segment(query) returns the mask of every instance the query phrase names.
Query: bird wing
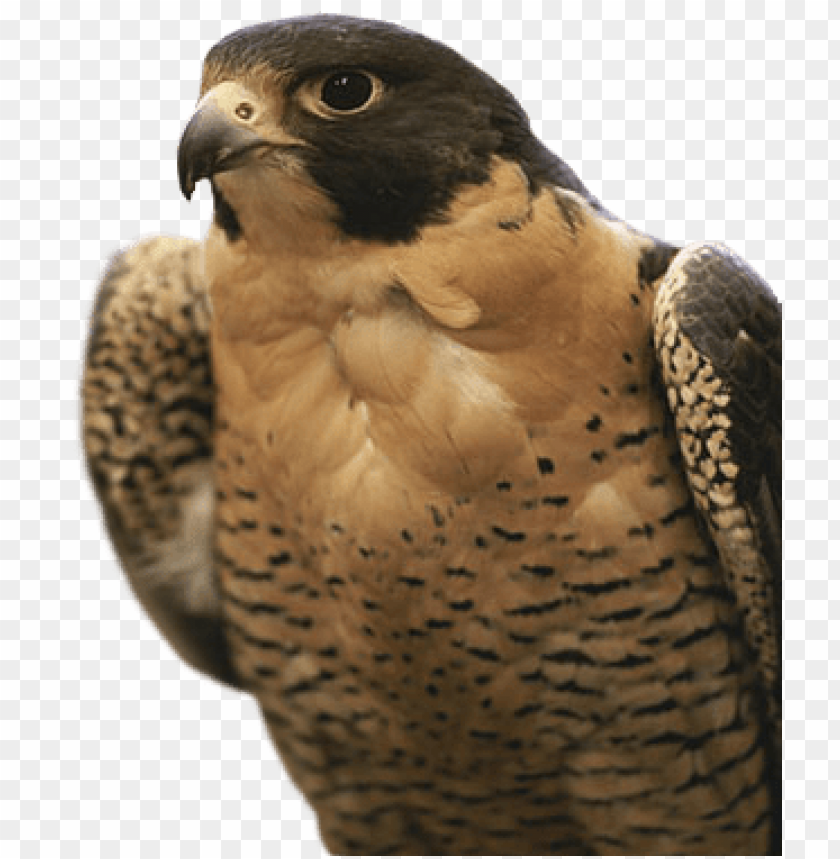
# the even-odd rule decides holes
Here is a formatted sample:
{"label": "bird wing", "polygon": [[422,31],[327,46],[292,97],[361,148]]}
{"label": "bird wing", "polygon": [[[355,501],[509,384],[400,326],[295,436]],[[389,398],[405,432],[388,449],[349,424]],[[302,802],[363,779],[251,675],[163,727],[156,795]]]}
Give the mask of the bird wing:
{"label": "bird wing", "polygon": [[746,638],[754,654],[765,695],[773,763],[777,779],[781,773],[782,704],[781,692],[782,590],[782,318],[781,305],[763,279],[723,244],[705,243],[688,246],[673,259],[659,286],[654,313],[654,344],[670,406],[674,416],[685,469],[697,506],[720,556],[728,586],[742,614]]}
{"label": "bird wing", "polygon": [[107,529],[133,590],[156,625],[181,657],[194,667],[229,685],[237,685],[226,645],[212,567],[212,528],[213,492],[211,468],[214,395],[209,346],[209,303],[203,281],[200,245],[193,241],[154,237],[117,256],[101,281],[94,308],[82,379],[82,435],[87,464],[105,519]]}

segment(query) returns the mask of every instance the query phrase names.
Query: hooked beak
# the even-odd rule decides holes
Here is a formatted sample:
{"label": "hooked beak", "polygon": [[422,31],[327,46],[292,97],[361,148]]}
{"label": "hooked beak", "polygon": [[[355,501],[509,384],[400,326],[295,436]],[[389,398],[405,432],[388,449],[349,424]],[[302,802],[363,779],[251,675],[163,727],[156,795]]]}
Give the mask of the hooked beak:
{"label": "hooked beak", "polygon": [[251,130],[235,123],[210,99],[198,108],[185,129],[179,144],[177,158],[180,190],[189,201],[199,180],[242,166],[256,149],[270,147],[270,143]]}

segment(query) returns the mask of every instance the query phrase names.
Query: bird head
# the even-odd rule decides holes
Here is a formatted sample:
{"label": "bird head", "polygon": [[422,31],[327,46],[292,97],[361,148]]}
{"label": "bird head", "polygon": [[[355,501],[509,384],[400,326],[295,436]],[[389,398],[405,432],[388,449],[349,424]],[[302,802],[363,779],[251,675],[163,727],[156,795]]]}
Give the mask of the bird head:
{"label": "bird head", "polygon": [[525,112],[507,90],[447,46],[391,24],[342,16],[320,15],[255,25],[229,35],[212,48],[205,60],[199,105],[182,136],[178,152],[179,185],[188,200],[197,182],[208,177],[213,185],[217,223],[233,241],[242,235],[241,210],[216,178],[233,171],[250,172],[263,193],[272,195],[277,204],[300,208],[320,199],[323,212],[345,237],[391,244],[412,241],[426,225],[442,222],[453,199],[463,188],[486,182],[495,158],[517,163],[534,189],[548,181],[589,197],[576,176],[532,135]]}

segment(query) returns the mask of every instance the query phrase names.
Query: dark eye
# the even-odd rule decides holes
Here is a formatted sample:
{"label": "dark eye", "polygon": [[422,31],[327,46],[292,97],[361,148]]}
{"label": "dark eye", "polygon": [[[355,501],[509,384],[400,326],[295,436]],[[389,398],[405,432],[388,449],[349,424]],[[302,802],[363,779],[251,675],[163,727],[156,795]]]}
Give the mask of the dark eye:
{"label": "dark eye", "polygon": [[324,104],[331,109],[338,112],[350,112],[358,110],[366,105],[374,94],[374,83],[370,76],[361,72],[340,72],[329,77],[324,83],[321,93],[321,99]]}

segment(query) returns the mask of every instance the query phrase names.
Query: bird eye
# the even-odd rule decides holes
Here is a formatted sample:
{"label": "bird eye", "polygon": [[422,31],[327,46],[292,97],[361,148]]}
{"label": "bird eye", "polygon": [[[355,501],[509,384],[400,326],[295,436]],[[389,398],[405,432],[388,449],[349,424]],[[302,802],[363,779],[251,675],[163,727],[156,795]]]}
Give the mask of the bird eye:
{"label": "bird eye", "polygon": [[366,106],[373,96],[376,90],[374,82],[370,75],[362,72],[350,71],[352,72],[340,72],[332,75],[324,82],[321,92],[321,102],[333,111],[345,113],[357,111]]}

